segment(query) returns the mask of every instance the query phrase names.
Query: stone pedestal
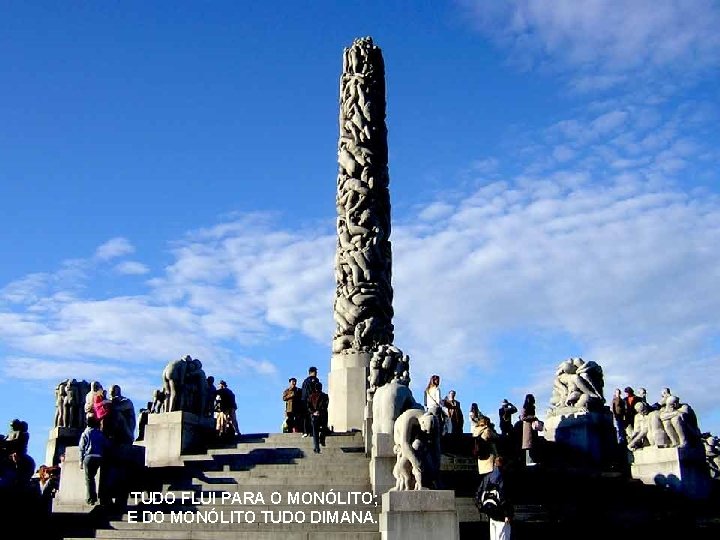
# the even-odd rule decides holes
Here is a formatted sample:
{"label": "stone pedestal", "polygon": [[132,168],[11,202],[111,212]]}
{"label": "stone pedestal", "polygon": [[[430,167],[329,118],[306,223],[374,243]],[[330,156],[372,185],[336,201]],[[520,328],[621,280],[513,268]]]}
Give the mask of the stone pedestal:
{"label": "stone pedestal", "polygon": [[363,435],[365,451],[365,455],[370,458],[372,450],[373,427],[372,401],[366,403],[364,411],[364,420]]}
{"label": "stone pedestal", "polygon": [[46,452],[44,464],[50,466],[56,466],[60,461],[60,455],[64,453],[67,447],[76,446],[79,444],[79,440],[83,430],[78,428],[56,427],[50,430],[46,447]]}
{"label": "stone pedestal", "polygon": [[453,490],[421,490],[417,491],[391,491],[382,495],[382,511],[380,515],[380,530],[382,540],[405,540],[409,539],[418,540],[459,540],[459,525],[458,516],[455,505],[455,495]]}
{"label": "stone pedestal", "polygon": [[704,450],[700,448],[669,448],[647,447],[631,452],[631,476],[646,484],[664,486],[679,492],[693,499],[702,499],[709,496],[711,489],[711,481],[705,458]]}
{"label": "stone pedestal", "polygon": [[562,447],[579,461],[591,466],[598,466],[612,460],[616,443],[616,435],[611,412],[607,409],[600,412],[586,412],[569,409],[567,412],[557,411],[553,415],[548,415],[544,423],[544,437],[546,441],[553,442]]}
{"label": "stone pedestal", "polygon": [[[107,449],[103,464],[102,464],[95,478],[97,493],[102,500],[126,501],[130,487],[138,482],[144,469],[144,448],[136,445],[121,445]],[[79,447],[75,446],[65,448],[65,459],[62,466],[59,489],[53,501],[53,512],[64,513],[89,512],[94,507],[86,504],[87,494],[85,479],[85,472],[80,466]]]}
{"label": "stone pedestal", "polygon": [[344,432],[364,429],[364,415],[368,385],[369,365],[372,354],[365,352],[352,352],[348,353],[334,354],[331,359],[331,370],[328,378],[329,392],[329,419],[328,424],[337,432]]}
{"label": "stone pedestal", "polygon": [[148,416],[148,421],[145,431],[144,445],[146,449],[145,460],[147,467],[176,466],[183,465],[181,455],[194,452],[204,452],[214,435],[214,419],[201,417],[191,413],[180,411],[166,413],[152,414]]}
{"label": "stone pedestal", "polygon": [[372,452],[370,462],[370,479],[373,493],[378,496],[386,492],[391,488],[395,486],[396,481],[393,475],[393,469],[397,458],[393,450],[394,442],[393,435],[384,433],[377,433],[372,435]]}

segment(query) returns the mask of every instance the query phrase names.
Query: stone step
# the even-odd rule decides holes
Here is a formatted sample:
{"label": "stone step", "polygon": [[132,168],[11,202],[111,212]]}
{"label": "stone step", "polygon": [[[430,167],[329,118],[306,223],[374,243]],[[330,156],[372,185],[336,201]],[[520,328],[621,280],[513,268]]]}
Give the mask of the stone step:
{"label": "stone step", "polygon": [[99,539],[103,538],[128,540],[139,538],[147,540],[235,540],[240,538],[255,539],[259,538],[308,539],[346,539],[379,539],[378,525],[373,525],[374,530],[367,530],[368,524],[325,525],[324,528],[305,528],[301,525],[295,524],[287,524],[281,528],[263,523],[261,527],[256,527],[234,530],[212,529],[202,524],[203,530],[188,529],[187,526],[179,528],[149,529],[100,529],[96,531],[95,538]]}
{"label": "stone step", "polygon": [[204,480],[222,478],[230,480],[244,481],[250,478],[274,478],[283,479],[287,478],[300,479],[310,479],[314,478],[333,479],[337,479],[341,482],[343,478],[348,478],[353,480],[365,478],[369,482],[369,472],[367,467],[351,467],[328,469],[322,467],[306,466],[305,467],[297,466],[297,469],[271,469],[264,467],[253,468],[248,470],[222,471],[207,471],[202,474]]}
{"label": "stone step", "polygon": [[[381,536],[379,532],[360,532],[334,531],[330,532],[320,531],[284,531],[281,536],[283,540],[381,540]],[[234,531],[228,536],[221,536],[218,532],[214,532],[212,538],[217,538],[221,540],[228,538],[235,540],[278,540],[278,533],[271,531],[254,531],[250,532],[242,531]],[[126,535],[117,536],[114,538],[125,540],[143,540],[152,538],[139,531],[125,531]],[[171,540],[200,540],[208,537],[193,536],[193,532],[189,532],[187,536],[180,536],[176,533],[172,531],[172,535],[165,536],[160,538]],[[75,538],[69,537],[64,540],[87,540],[87,538]]]}
{"label": "stone step", "polygon": [[[359,478],[336,477],[324,475],[320,477],[296,478],[256,477],[249,477],[241,484],[234,482],[195,480],[191,482],[191,487],[200,489],[204,491],[211,490],[232,492],[241,491],[255,491],[259,489],[275,487],[283,491],[283,489],[313,491],[335,489],[333,490],[370,491],[370,485],[367,477]],[[329,482],[328,484],[318,484],[318,481]]]}

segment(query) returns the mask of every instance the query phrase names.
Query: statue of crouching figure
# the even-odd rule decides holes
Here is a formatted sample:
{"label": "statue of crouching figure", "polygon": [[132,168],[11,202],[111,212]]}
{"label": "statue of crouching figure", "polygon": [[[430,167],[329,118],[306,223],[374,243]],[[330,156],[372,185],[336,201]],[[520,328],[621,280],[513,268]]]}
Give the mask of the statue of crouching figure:
{"label": "statue of crouching figure", "polygon": [[437,418],[433,415],[418,409],[409,409],[401,414],[397,419],[394,426],[394,451],[397,456],[397,460],[392,473],[396,479],[396,484],[392,491],[419,490],[437,487],[437,479],[440,467],[440,432]]}

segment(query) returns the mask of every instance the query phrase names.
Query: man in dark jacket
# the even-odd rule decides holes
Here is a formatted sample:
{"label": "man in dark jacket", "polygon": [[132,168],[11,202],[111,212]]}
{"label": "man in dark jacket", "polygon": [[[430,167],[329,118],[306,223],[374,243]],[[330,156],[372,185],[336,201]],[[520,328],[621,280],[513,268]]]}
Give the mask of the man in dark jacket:
{"label": "man in dark jacket", "polygon": [[312,392],[315,385],[320,382],[317,376],[317,367],[311,366],[308,370],[308,376],[303,382],[301,389],[301,398],[303,409],[303,437],[307,437],[313,434],[311,419],[307,406],[308,400]]}
{"label": "man in dark jacket", "polygon": [[295,433],[299,432],[302,428],[300,420],[304,417],[302,415],[303,407],[301,401],[301,391],[297,387],[297,379],[293,377],[289,379],[289,386],[283,391],[283,399],[285,403],[285,409],[287,432]]}
{"label": "man in dark jacket", "polygon": [[483,477],[476,494],[476,503],[479,509],[487,514],[490,528],[490,540],[509,540],[511,532],[511,521],[513,517],[513,507],[508,496],[502,471],[503,467],[503,460],[502,456],[496,456],[494,463],[494,468],[490,473]]}
{"label": "man in dark jacket", "polygon": [[240,434],[237,422],[236,413],[237,407],[235,395],[228,387],[225,381],[221,380],[219,384],[220,387],[217,391],[216,400],[218,411],[223,414],[218,416],[218,421],[216,427],[219,435],[225,435],[223,422],[228,420],[236,436]]}

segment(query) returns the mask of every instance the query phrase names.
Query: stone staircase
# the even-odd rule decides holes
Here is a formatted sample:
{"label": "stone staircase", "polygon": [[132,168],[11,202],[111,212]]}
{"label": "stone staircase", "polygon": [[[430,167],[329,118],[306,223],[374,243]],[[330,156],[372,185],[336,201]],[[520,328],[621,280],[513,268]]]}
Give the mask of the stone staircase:
{"label": "stone staircase", "polygon": [[[379,540],[380,501],[372,497],[362,436],[358,433],[329,435],[320,455],[312,452],[312,438],[302,438],[300,434],[263,434],[242,436],[236,445],[208,450],[206,454],[183,456],[183,466],[149,470],[144,492],[132,492],[123,513],[109,515],[94,532],[94,538],[121,539],[258,539],[283,538],[287,540]],[[162,493],[164,498],[153,498],[152,493]],[[92,510],[101,513],[101,507]]]}

